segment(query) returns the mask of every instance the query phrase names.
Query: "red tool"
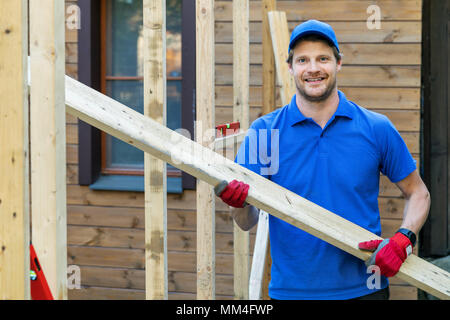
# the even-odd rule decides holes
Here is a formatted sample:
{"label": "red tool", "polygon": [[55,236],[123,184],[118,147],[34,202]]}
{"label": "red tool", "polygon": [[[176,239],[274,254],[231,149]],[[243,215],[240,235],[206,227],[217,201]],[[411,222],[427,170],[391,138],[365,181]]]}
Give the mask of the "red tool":
{"label": "red tool", "polygon": [[40,264],[33,246],[34,245],[30,244],[30,268],[31,294],[32,300],[54,300],[51,292]]}
{"label": "red tool", "polygon": [[223,137],[229,135],[238,133],[240,128],[240,123],[238,122],[233,122],[231,123],[224,124],[222,125],[216,126],[216,138]]}

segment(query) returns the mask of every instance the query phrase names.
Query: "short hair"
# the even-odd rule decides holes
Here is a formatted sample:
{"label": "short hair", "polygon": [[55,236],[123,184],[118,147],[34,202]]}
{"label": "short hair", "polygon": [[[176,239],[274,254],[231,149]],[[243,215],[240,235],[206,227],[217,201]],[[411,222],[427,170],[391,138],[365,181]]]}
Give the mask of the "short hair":
{"label": "short hair", "polygon": [[[329,41],[324,37],[317,34],[310,34],[301,38],[293,44],[292,48],[295,48],[296,45],[302,41],[311,41],[316,42],[320,41],[324,42],[330,46],[332,48],[334,57],[335,57],[337,62],[339,62],[342,58],[342,54],[338,52],[337,48]],[[292,65],[293,57],[293,49],[291,49],[290,48],[288,57],[286,61],[289,65]]]}

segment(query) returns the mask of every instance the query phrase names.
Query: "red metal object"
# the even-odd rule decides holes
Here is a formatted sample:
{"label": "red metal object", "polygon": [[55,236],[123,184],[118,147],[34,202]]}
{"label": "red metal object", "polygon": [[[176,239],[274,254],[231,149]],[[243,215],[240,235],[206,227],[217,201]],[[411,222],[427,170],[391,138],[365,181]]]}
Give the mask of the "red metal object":
{"label": "red metal object", "polygon": [[30,244],[30,272],[31,296],[32,300],[54,300],[51,291],[49,287],[42,269],[33,246],[34,245]]}
{"label": "red metal object", "polygon": [[225,124],[217,126],[216,127],[216,138],[222,137],[226,137],[225,136],[238,133],[240,128],[240,123],[238,122],[234,122]]}

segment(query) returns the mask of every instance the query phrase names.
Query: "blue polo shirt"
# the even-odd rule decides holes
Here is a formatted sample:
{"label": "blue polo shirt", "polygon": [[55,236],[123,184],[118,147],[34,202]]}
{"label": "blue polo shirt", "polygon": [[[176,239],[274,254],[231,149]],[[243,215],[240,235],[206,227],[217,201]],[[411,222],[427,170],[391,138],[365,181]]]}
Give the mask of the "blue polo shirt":
{"label": "blue polo shirt", "polygon": [[[376,234],[381,235],[381,228],[378,201],[380,172],[385,175],[394,183],[405,178],[416,169],[416,164],[399,133],[386,116],[367,110],[346,99],[345,95],[339,90],[339,104],[337,110],[323,129],[311,118],[305,117],[297,107],[295,94],[289,104],[255,120],[252,124],[239,150],[235,161],[249,169],[311,201]],[[272,263],[269,296],[276,299],[348,299],[370,294],[378,289],[368,289],[367,281],[370,276],[363,261],[275,217],[270,215],[269,222]],[[385,277],[381,277],[381,290],[389,284]]]}

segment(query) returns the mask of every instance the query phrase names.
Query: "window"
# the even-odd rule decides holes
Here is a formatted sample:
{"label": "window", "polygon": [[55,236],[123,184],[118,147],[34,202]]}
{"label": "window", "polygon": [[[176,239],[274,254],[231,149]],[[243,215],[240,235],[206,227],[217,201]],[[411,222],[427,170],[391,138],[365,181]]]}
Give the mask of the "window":
{"label": "window", "polygon": [[[79,32],[79,80],[139,112],[143,113],[143,0],[103,0],[99,1],[79,0],[80,8],[84,13],[85,20]],[[185,128],[192,132],[195,106],[193,103],[194,99],[195,72],[182,72],[195,70],[195,6],[193,0],[166,0],[166,16],[167,126],[172,129]],[[94,189],[143,191],[144,153],[138,149],[102,132],[84,123],[80,123],[79,130],[79,162],[80,184],[88,184]],[[193,188],[195,184],[194,178],[167,164],[168,192],[181,192],[182,188]],[[188,77],[184,78],[182,73],[186,73]]]}
{"label": "window", "polygon": [[[118,101],[123,103],[139,112],[143,113],[143,63],[144,59],[143,44],[143,0],[102,0],[102,25],[104,29],[102,33],[102,92]],[[166,9],[166,28],[167,110],[167,126],[174,130],[181,127],[181,5],[181,0],[169,0]],[[102,138],[102,174],[125,174],[142,175],[144,167],[144,153],[138,149],[122,141],[103,133]],[[169,176],[181,176],[180,170],[168,165],[167,169]]]}

